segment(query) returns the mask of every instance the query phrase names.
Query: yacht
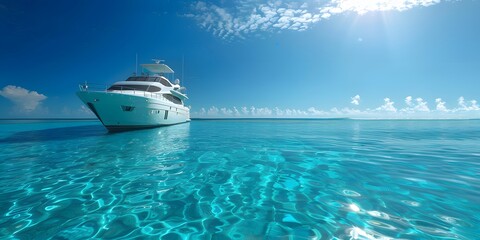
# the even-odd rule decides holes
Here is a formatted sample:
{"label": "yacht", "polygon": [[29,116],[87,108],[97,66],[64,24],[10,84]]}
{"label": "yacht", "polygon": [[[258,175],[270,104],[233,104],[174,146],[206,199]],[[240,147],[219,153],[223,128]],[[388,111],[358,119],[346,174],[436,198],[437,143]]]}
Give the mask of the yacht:
{"label": "yacht", "polygon": [[88,107],[109,131],[121,131],[134,129],[149,128],[188,122],[190,121],[190,110],[183,102],[188,99],[185,93],[185,88],[180,86],[180,81],[177,79],[172,83],[167,77],[173,78],[174,72],[171,68],[159,60],[155,60],[155,63],[149,64],[141,64],[142,70],[140,75],[135,74],[123,81],[116,82],[109,87],[101,88],[97,85],[85,83],[79,86],[80,90],[76,94]]}

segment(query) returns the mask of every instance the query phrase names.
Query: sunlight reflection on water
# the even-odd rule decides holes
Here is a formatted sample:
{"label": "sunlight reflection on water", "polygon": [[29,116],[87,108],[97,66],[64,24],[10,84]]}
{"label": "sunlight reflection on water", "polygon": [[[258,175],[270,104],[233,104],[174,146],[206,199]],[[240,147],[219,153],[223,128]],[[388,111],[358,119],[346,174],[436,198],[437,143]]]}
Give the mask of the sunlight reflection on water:
{"label": "sunlight reflection on water", "polygon": [[480,212],[480,180],[476,177],[480,169],[478,162],[480,133],[480,121],[353,121],[349,120],[291,121],[233,121],[196,121],[186,124],[154,129],[113,134],[108,133],[97,123],[72,122],[59,124],[15,125],[0,125],[0,138],[2,174],[0,178],[0,235],[22,239],[35,238],[67,238],[74,235],[79,238],[162,237],[168,239],[194,238],[254,239],[291,237],[295,239],[346,239],[441,238],[476,239]]}

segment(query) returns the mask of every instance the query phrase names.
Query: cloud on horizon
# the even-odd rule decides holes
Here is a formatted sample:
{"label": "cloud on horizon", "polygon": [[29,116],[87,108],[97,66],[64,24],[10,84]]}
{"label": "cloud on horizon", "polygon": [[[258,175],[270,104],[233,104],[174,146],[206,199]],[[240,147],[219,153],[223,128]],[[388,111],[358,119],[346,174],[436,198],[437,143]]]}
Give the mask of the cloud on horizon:
{"label": "cloud on horizon", "polygon": [[360,102],[361,99],[359,95],[357,95],[351,98],[351,103],[357,106],[361,103]]}
{"label": "cloud on horizon", "polygon": [[200,27],[218,37],[226,40],[230,40],[236,38],[244,39],[249,35],[261,32],[272,32],[274,33],[289,30],[290,31],[304,31],[310,28],[319,21],[328,19],[335,15],[347,13],[355,13],[361,15],[369,12],[382,11],[403,11],[418,7],[426,7],[440,3],[443,0],[365,0],[365,1],[353,0],[304,1],[306,2],[290,1],[268,0],[244,0],[235,2],[220,2],[216,4],[204,1],[198,1],[192,4],[191,8],[193,12],[184,16],[194,18]]}
{"label": "cloud on horizon", "polygon": [[28,113],[34,111],[40,104],[44,100],[48,97],[35,91],[31,91],[27,89],[18,86],[10,85],[6,85],[0,92],[0,96],[2,96],[14,103],[18,108],[19,111]]}
{"label": "cloud on horizon", "polygon": [[235,107],[229,108],[212,106],[208,108],[202,108],[196,112],[192,112],[192,117],[197,118],[347,118],[384,119],[463,119],[480,118],[480,108],[476,100],[471,100],[467,101],[464,97],[460,97],[457,102],[457,107],[450,109],[446,108],[446,103],[440,98],[435,98],[435,108],[430,108],[427,101],[419,97],[414,100],[412,96],[405,97],[405,105],[401,108],[395,107],[395,102],[389,98],[385,98],[383,104],[376,108],[368,109],[341,108],[343,109],[333,108],[326,111],[311,107],[307,109],[294,109],[288,108],[282,109],[277,107],[273,108],[263,107]]}

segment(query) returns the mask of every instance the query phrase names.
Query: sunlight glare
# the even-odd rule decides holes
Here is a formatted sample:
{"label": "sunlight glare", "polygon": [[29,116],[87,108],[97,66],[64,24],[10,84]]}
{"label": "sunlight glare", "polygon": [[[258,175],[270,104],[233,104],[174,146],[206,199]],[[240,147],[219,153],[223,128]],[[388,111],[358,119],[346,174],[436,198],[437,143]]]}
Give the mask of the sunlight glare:
{"label": "sunlight glare", "polygon": [[432,5],[439,2],[437,0],[334,0],[333,2],[337,12],[341,12],[352,11],[362,15],[368,12],[375,11],[383,11],[396,10],[401,11],[409,9],[417,5],[421,5],[426,6]]}

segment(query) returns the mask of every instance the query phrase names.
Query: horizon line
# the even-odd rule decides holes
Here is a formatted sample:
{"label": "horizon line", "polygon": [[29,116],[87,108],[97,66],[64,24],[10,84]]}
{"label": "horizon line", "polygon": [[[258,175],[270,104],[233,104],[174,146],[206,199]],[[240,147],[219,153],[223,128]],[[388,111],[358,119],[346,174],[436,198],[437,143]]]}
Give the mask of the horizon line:
{"label": "horizon line", "polygon": [[349,117],[333,118],[314,118],[310,117],[306,118],[290,118],[286,117],[280,118],[274,118],[268,117],[270,118],[264,117],[266,118],[251,117],[229,118],[204,118],[194,117],[196,118],[191,118],[191,120],[198,120],[202,121],[211,120],[428,120],[480,120],[480,118],[353,118]]}
{"label": "horizon line", "polygon": [[51,118],[47,117],[37,118],[28,118],[24,117],[26,118],[0,118],[0,121],[5,120],[99,120],[96,118],[80,118],[76,117],[70,118],[64,117],[66,118],[61,118],[55,117]]}
{"label": "horizon line", "polygon": [[[480,120],[480,118],[357,118],[347,117],[327,118],[317,117],[295,118],[281,117],[277,118],[267,117],[239,117],[235,118],[229,117],[222,118],[214,117],[211,118],[207,117],[195,117],[189,119],[197,121],[221,120],[422,120],[426,121],[431,120]],[[0,121],[16,120],[20,121],[37,120],[74,120],[95,121],[93,120],[100,121],[96,118],[66,118],[68,117],[62,118],[52,118],[44,117],[42,118],[0,118]]]}

